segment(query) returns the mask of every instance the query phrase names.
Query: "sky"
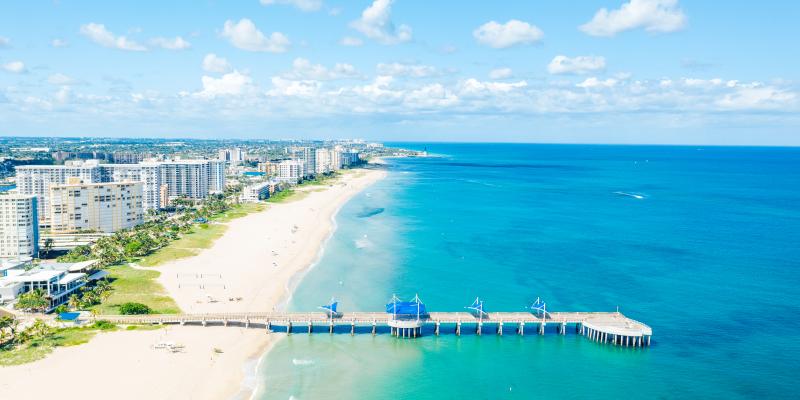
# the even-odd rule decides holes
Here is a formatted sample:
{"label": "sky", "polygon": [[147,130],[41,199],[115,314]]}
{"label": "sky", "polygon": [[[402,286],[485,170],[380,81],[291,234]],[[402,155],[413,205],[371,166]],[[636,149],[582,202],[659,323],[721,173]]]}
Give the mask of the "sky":
{"label": "sky", "polygon": [[800,2],[788,1],[613,0],[537,1],[376,0],[102,1],[30,1],[0,3],[0,136],[194,137],[203,138],[360,138],[391,141],[472,141],[758,145],[800,145]]}

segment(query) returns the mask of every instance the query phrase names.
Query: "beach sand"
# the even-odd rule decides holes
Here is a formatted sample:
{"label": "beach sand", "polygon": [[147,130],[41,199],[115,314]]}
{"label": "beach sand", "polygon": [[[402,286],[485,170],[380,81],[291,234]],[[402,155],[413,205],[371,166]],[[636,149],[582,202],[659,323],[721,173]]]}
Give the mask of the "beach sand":
{"label": "beach sand", "polygon": [[[245,382],[246,370],[252,371],[258,358],[284,334],[268,334],[262,329],[247,329],[236,327],[169,326],[159,330],[101,333],[87,344],[57,349],[45,359],[25,365],[0,368],[0,399],[31,395],[35,398],[62,397],[71,393],[83,399],[214,399],[247,398],[253,382]],[[194,257],[171,262],[156,268],[162,272],[160,281],[185,313],[239,311],[269,311],[277,308],[286,300],[292,282],[315,262],[325,241],[333,233],[335,213],[354,195],[386,175],[386,171],[379,169],[350,170],[333,185],[304,187],[305,195],[301,199],[285,203],[272,204],[264,211],[233,220],[225,234],[210,247]],[[163,340],[185,345],[183,352],[175,353],[152,347]]]}

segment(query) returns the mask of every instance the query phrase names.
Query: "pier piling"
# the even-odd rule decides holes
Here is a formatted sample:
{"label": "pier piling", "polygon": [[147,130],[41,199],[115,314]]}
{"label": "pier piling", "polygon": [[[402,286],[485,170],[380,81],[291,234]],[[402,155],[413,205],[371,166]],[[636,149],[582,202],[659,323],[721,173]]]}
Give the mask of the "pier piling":
{"label": "pier piling", "polygon": [[454,334],[460,337],[462,325],[474,326],[476,335],[483,335],[483,322],[488,322],[498,335],[502,337],[506,322],[514,324],[517,335],[524,336],[525,324],[533,324],[540,335],[545,333],[548,321],[552,321],[559,335],[565,335],[569,324],[574,325],[576,332],[591,341],[623,347],[645,348],[651,345],[652,331],[649,326],[618,313],[586,312],[559,312],[548,314],[546,319],[540,315],[524,312],[507,312],[487,313],[479,317],[465,312],[432,312],[424,318],[414,319],[394,319],[391,314],[372,312],[343,313],[335,318],[323,313],[303,312],[274,312],[268,313],[245,312],[241,313],[220,313],[165,315],[104,315],[104,319],[116,324],[173,324],[243,326],[250,329],[252,321],[260,327],[264,322],[267,334],[272,332],[272,320],[282,327],[285,326],[287,334],[292,334],[293,325],[306,326],[308,334],[314,333],[314,325],[323,326],[327,323],[329,333],[333,335],[337,326],[343,327],[350,325],[350,335],[356,335],[356,324],[364,327],[371,326],[371,335],[377,335],[379,327],[388,326],[391,334],[396,337],[413,338],[422,336],[426,325],[430,325],[433,332],[436,336],[442,335],[442,324],[454,324]]}

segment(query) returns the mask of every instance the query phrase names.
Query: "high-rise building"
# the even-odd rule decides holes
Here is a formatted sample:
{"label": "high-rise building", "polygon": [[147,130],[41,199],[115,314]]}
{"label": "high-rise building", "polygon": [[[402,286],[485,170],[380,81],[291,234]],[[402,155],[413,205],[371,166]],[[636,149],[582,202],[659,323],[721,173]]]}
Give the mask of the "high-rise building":
{"label": "high-rise building", "polygon": [[239,148],[232,148],[230,149],[220,149],[218,153],[218,159],[221,160],[230,162],[233,164],[237,164],[245,160],[244,152]]}
{"label": "high-rise building", "polygon": [[305,171],[305,165],[303,161],[299,160],[285,160],[280,162],[278,170],[278,180],[285,182],[296,183],[300,180],[305,176],[304,169]]}
{"label": "high-rise building", "polygon": [[315,166],[314,170],[316,174],[322,174],[330,172],[332,171],[331,162],[330,151],[324,148],[320,148],[315,150]]}
{"label": "high-rise building", "polygon": [[211,173],[209,160],[181,160],[179,161],[170,161],[161,163],[161,183],[168,185],[168,195],[170,199],[181,197],[186,197],[196,199],[202,199],[208,196],[209,192]]}
{"label": "high-rise building", "polygon": [[160,170],[162,166],[158,163],[141,163],[137,164],[105,164],[101,165],[104,171],[104,181],[119,182],[142,182],[142,207],[145,212],[152,210],[157,210],[167,204],[162,205],[160,193],[162,184]]}
{"label": "high-rise building", "polygon": [[308,147],[302,147],[298,149],[296,158],[302,161],[304,165],[303,176],[314,175],[316,172],[316,149]]}
{"label": "high-rise building", "polygon": [[122,152],[113,152],[113,162],[116,164],[134,164],[143,162],[145,159],[149,158],[150,154],[141,152],[126,151]]}
{"label": "high-rise building", "polygon": [[0,196],[0,258],[36,257],[38,253],[39,232],[37,200],[36,196],[20,194],[6,194]]}
{"label": "high-rise building", "polygon": [[98,160],[88,161],[68,161],[63,165],[29,165],[16,167],[16,175],[17,191],[21,194],[37,196],[39,224],[45,226],[49,226],[49,195],[51,186],[65,184],[68,178],[79,178],[82,182],[94,183],[103,181],[103,175]]}
{"label": "high-rise building", "polygon": [[143,223],[142,192],[142,182],[125,182],[83,183],[77,178],[70,178],[66,184],[50,186],[50,211],[51,231],[55,233],[65,233],[88,230],[111,233]]}
{"label": "high-rise building", "polygon": [[226,183],[226,174],[225,170],[226,166],[225,162],[220,160],[208,160],[209,166],[209,193],[220,193],[224,192]]}

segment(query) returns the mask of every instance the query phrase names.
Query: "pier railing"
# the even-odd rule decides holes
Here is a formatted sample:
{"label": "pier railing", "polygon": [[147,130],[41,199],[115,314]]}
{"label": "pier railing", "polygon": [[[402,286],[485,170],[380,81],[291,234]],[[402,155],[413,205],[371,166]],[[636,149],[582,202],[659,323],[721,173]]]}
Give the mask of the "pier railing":
{"label": "pier railing", "polygon": [[652,330],[649,326],[629,318],[618,312],[553,312],[541,317],[527,312],[496,312],[485,314],[480,319],[468,312],[432,312],[412,326],[407,324],[400,326],[392,323],[392,314],[380,312],[355,312],[343,313],[333,318],[322,312],[243,312],[237,313],[165,314],[131,315],[103,315],[95,318],[119,324],[178,324],[239,326],[264,328],[271,333],[274,327],[280,327],[290,334],[295,330],[304,328],[311,334],[315,328],[326,328],[332,334],[336,328],[349,327],[351,334],[356,334],[356,328],[370,327],[372,335],[388,327],[392,335],[400,337],[420,337],[427,328],[432,328],[435,335],[445,333],[443,326],[452,327],[451,332],[460,336],[463,327],[472,327],[477,335],[483,334],[485,326],[494,328],[495,333],[499,335],[512,328],[517,335],[524,335],[526,326],[532,325],[539,334],[544,334],[547,326],[555,326],[557,334],[566,335],[569,326],[576,332],[594,341],[625,346],[649,346]]}

